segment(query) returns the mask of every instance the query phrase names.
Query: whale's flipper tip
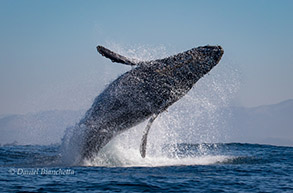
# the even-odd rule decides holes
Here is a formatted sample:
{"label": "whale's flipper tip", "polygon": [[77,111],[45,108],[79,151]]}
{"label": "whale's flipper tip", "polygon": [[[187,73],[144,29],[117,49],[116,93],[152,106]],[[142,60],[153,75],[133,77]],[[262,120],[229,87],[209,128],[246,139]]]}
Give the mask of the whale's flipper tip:
{"label": "whale's flipper tip", "polygon": [[99,45],[99,46],[96,47],[98,52],[103,56],[110,59],[113,62],[120,63],[133,66],[138,64],[136,64],[136,63],[127,58],[112,51],[104,47]]}
{"label": "whale's flipper tip", "polygon": [[148,122],[148,123],[144,131],[144,132],[141,143],[140,148],[140,153],[142,158],[145,158],[146,154],[146,153],[147,137],[152,124],[159,114],[156,114],[152,115],[152,116]]}

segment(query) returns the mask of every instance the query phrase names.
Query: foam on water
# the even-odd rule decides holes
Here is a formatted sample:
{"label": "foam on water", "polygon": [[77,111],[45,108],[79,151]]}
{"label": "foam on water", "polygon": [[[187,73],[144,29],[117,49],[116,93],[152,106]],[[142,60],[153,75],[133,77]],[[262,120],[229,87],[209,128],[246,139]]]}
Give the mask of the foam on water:
{"label": "foam on water", "polygon": [[[167,152],[163,149],[168,145],[184,143],[195,144],[224,142],[229,135],[229,128],[226,123],[225,117],[221,117],[219,109],[228,106],[239,86],[239,74],[235,68],[231,63],[225,61],[225,56],[220,63],[211,71],[210,75],[207,75],[198,81],[190,92],[160,115],[154,122],[151,128],[148,136],[147,153],[146,159],[141,158],[139,151],[143,131],[147,123],[147,121],[130,129],[116,137],[100,151],[98,155],[91,160],[84,160],[84,165],[89,166],[106,166],[110,167],[121,166],[125,167],[140,166],[149,166],[192,165],[198,165],[213,164],[226,161],[234,158],[224,155],[210,154],[204,147],[197,156],[178,157],[170,156],[175,150],[169,149]],[[123,55],[140,60],[150,60],[165,57],[172,54],[166,54],[166,48],[161,46],[156,48],[147,46],[140,46],[136,49],[132,48],[124,48],[116,44],[109,44],[109,48]],[[70,156],[69,160],[73,160]]]}
{"label": "foam on water", "polygon": [[234,158],[234,156],[220,155],[213,155],[208,153],[208,150],[199,146],[200,153],[196,156],[186,156],[170,155],[172,148],[167,151],[162,151],[162,150],[149,152],[145,158],[142,158],[139,152],[139,146],[132,146],[128,143],[122,143],[121,139],[115,139],[102,149],[97,156],[90,160],[84,160],[83,165],[86,166],[92,166],[115,167],[159,167],[164,166],[197,165],[207,165],[221,163],[226,162]]}

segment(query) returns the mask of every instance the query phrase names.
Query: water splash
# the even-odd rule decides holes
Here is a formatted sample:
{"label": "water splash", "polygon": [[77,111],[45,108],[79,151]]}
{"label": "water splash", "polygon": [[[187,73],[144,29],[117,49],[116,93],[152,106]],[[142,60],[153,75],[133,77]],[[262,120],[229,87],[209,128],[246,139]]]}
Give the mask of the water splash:
{"label": "water splash", "polygon": [[[119,135],[108,144],[91,160],[84,160],[84,165],[89,166],[127,166],[154,166],[211,164],[224,161],[231,158],[228,156],[220,155],[210,155],[207,147],[202,145],[198,145],[198,151],[201,153],[194,157],[181,157],[171,156],[177,151],[176,144],[185,143],[196,144],[224,142],[229,135],[229,132],[225,117],[221,117],[221,109],[227,107],[239,87],[239,73],[231,63],[226,62],[224,57],[222,62],[208,75],[201,79],[187,95],[173,105],[156,119],[152,126],[148,137],[147,152],[146,158],[141,158],[139,150],[142,134],[147,122],[138,125]],[[151,60],[168,56],[166,47],[162,46],[157,47],[145,46],[137,46],[134,48],[130,46],[124,47],[118,44],[110,43],[107,47],[121,54],[139,61],[144,60]],[[78,153],[78,147],[69,154]],[[167,150],[163,148],[171,144],[172,146]]]}
{"label": "water splash", "polygon": [[[198,165],[208,165],[227,162],[234,159],[234,156],[226,155],[215,155],[207,153],[207,149],[202,144],[197,147],[199,151],[198,154],[194,155],[180,156],[177,151],[178,151],[177,147],[171,148],[166,151],[154,152],[149,153],[145,158],[142,158],[139,152],[135,146],[131,146],[124,143],[122,138],[112,141],[100,151],[98,155],[91,160],[84,160],[83,165],[86,166],[93,166],[116,167],[159,167],[163,166]],[[175,154],[170,154],[171,151]],[[184,155],[186,152],[183,152]]]}

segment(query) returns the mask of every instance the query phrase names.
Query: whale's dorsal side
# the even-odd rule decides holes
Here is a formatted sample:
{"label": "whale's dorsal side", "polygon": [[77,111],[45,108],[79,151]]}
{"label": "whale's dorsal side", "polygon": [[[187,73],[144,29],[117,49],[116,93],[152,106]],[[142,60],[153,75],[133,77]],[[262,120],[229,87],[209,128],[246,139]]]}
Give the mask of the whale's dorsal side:
{"label": "whale's dorsal side", "polygon": [[133,60],[126,57],[118,54],[102,46],[97,46],[97,51],[103,56],[110,59],[113,62],[120,63],[133,66],[138,64],[136,63],[138,62],[133,61]]}

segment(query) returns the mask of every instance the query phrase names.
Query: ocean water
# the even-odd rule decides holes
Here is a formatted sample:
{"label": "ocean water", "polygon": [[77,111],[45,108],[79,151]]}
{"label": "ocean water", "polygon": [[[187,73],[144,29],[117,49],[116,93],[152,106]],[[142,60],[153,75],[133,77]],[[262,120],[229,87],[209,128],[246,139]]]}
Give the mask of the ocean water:
{"label": "ocean water", "polygon": [[286,147],[267,145],[233,143],[217,144],[182,144],[164,145],[161,156],[148,155],[145,159],[139,158],[139,150],[124,149],[124,153],[112,153],[114,147],[108,147],[93,160],[89,160],[79,165],[67,165],[63,163],[59,145],[41,146],[10,146],[0,147],[0,192],[85,192],[202,192],[293,192],[293,147]]}

